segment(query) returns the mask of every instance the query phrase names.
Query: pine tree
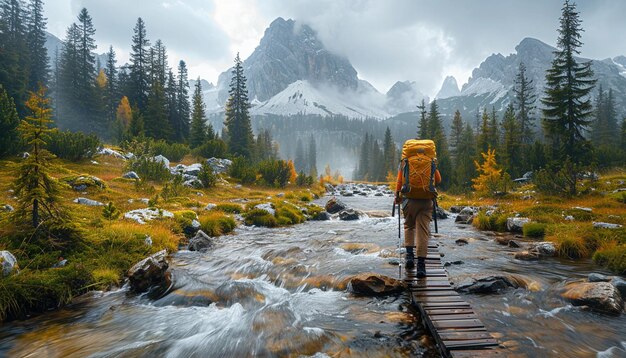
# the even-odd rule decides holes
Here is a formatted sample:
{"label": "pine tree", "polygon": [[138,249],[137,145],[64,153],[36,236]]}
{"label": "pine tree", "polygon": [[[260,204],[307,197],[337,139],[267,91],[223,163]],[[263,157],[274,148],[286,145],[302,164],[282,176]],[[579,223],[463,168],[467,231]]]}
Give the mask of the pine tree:
{"label": "pine tree", "polygon": [[107,84],[105,93],[106,107],[106,116],[108,121],[111,122],[115,120],[116,116],[116,109],[119,96],[117,79],[117,75],[118,71],[116,67],[116,55],[114,50],[111,45],[107,54],[107,60],[106,65],[104,70],[107,80]]}
{"label": "pine tree", "polygon": [[371,142],[370,138],[369,133],[366,133],[361,147],[357,179],[362,180],[369,180],[368,175],[370,171],[370,165],[373,163],[370,163],[370,158]]}
{"label": "pine tree", "polygon": [[188,73],[186,63],[181,60],[178,67],[178,81],[176,95],[178,125],[176,126],[176,130],[181,139],[185,139],[189,137],[190,133],[190,106],[188,96],[189,90]]}
{"label": "pine tree", "polygon": [[195,85],[194,93],[192,99],[192,114],[189,145],[192,149],[200,146],[206,142],[207,138],[205,107],[202,96],[202,90],[200,78],[198,78]]}
{"label": "pine tree", "polygon": [[91,17],[86,8],[83,8],[78,16],[77,30],[79,35],[76,49],[79,61],[78,66],[75,70],[77,75],[77,89],[79,93],[78,102],[81,105],[82,113],[86,114],[90,113],[91,109],[94,104],[95,95],[94,94],[94,79],[96,75],[95,57],[93,52],[96,48],[94,36],[95,32]]}
{"label": "pine tree", "polygon": [[145,24],[140,16],[134,28],[134,34],[132,38],[132,49],[130,57],[131,62],[130,71],[130,92],[128,93],[131,103],[136,104],[141,112],[144,110],[148,102],[149,86],[149,70],[151,65],[150,60],[150,43],[147,37]]}
{"label": "pine tree", "polygon": [[138,106],[133,106],[131,111],[132,115],[130,124],[128,132],[131,137],[141,137],[145,136],[145,123],[143,115],[139,110]]}
{"label": "pine tree", "polygon": [[519,135],[520,131],[517,124],[519,123],[515,117],[515,112],[511,103],[504,114],[503,125],[502,123],[503,129],[502,158],[503,168],[513,177],[518,177],[521,173],[521,144],[522,137]]}
{"label": "pine tree", "polygon": [[481,123],[479,128],[477,132],[477,148],[479,153],[486,153],[489,148],[491,148],[490,138],[489,116],[485,107],[481,119]]}
{"label": "pine tree", "polygon": [[165,88],[165,92],[167,100],[166,101],[168,113],[168,121],[172,130],[171,140],[181,142],[184,140],[181,129],[179,127],[180,121],[178,117],[177,104],[177,86],[175,78],[172,70],[168,69],[167,79],[167,83]]}
{"label": "pine tree", "polygon": [[16,218],[21,221],[29,221],[35,229],[42,223],[51,223],[62,219],[64,215],[59,203],[59,189],[58,184],[50,175],[50,160],[55,157],[44,147],[51,131],[52,119],[51,120],[52,111],[49,106],[50,100],[46,95],[46,88],[41,86],[36,93],[31,92],[31,96],[25,105],[32,113],[21,122],[18,129],[22,139],[28,146],[30,155],[19,165],[18,176],[14,182],[15,194],[18,198],[18,206],[15,212]]}
{"label": "pine tree", "polygon": [[125,95],[120,101],[117,107],[116,112],[116,135],[118,142],[128,138],[129,136],[131,123],[133,116],[132,110],[129,103],[128,99]]}
{"label": "pine tree", "polygon": [[419,109],[420,114],[420,118],[418,126],[418,138],[423,139],[427,139],[431,138],[430,135],[431,131],[428,126],[428,122],[426,106],[425,101],[426,100],[422,99],[421,104],[416,107]]}
{"label": "pine tree", "polygon": [[383,145],[383,154],[384,172],[385,178],[388,173],[395,173],[398,165],[398,161],[396,158],[396,151],[397,149],[395,144],[389,127],[387,126],[385,133]]}
{"label": "pine tree", "polygon": [[612,89],[610,89],[607,95],[600,84],[598,91],[598,96],[596,97],[595,114],[595,119],[592,124],[591,136],[591,140],[594,145],[600,147],[604,146],[608,147],[617,145],[619,141],[618,130],[617,118]]}
{"label": "pine tree", "polygon": [[475,177],[476,173],[475,171],[474,160],[476,156],[476,146],[474,134],[471,125],[467,123],[461,134],[461,136],[458,147],[457,156],[454,168],[455,182],[460,188],[467,189],[471,188],[471,179]]}
{"label": "pine tree", "polygon": [[28,89],[32,91],[36,91],[39,84],[47,85],[49,72],[47,48],[45,47],[46,37],[45,31],[46,27],[46,19],[43,15],[43,0],[30,0],[28,7],[28,14],[26,24],[27,35],[28,55],[30,60],[29,67],[29,82]]}
{"label": "pine tree", "polygon": [[295,161],[294,163],[298,172],[304,172],[304,173],[308,172],[307,164],[306,159],[306,155],[304,149],[303,144],[300,138],[298,138],[297,141],[295,157]]}
{"label": "pine tree", "polygon": [[434,141],[437,149],[437,153],[438,167],[442,174],[442,181],[440,186],[445,189],[449,187],[451,178],[452,166],[446,137],[441,120],[441,118],[436,99],[431,102],[428,120],[429,138]]}
{"label": "pine tree", "polygon": [[28,112],[24,104],[28,96],[29,74],[28,68],[30,63],[26,38],[26,28],[24,24],[24,12],[21,5],[21,1],[17,0],[2,0],[0,11],[0,82],[10,97],[13,98],[19,116],[22,117]]}
{"label": "pine tree", "polygon": [[317,167],[317,154],[316,143],[315,138],[311,135],[310,139],[309,140],[308,153],[307,151],[308,159],[309,175],[314,178],[316,178],[318,174]]}
{"label": "pine tree", "polygon": [[229,98],[226,104],[225,112],[225,126],[228,132],[228,146],[230,153],[234,156],[241,156],[250,160],[252,156],[253,136],[249,111],[250,106],[248,98],[248,92],[246,86],[246,78],[244,75],[242,62],[238,53],[235,60],[235,65],[232,71],[232,78],[229,91]]}
{"label": "pine tree", "polygon": [[459,150],[459,145],[464,127],[464,124],[459,110],[456,110],[454,116],[452,123],[450,135],[450,147],[451,158],[454,162],[458,156]]}
{"label": "pine tree", "polygon": [[167,115],[167,102],[163,85],[157,79],[152,84],[145,113],[144,121],[145,135],[156,139],[168,139],[172,132]]}
{"label": "pine tree", "polygon": [[[558,48],[551,66],[546,75],[546,86],[545,97],[540,100],[544,106],[543,112],[544,118],[543,125],[549,142],[551,160],[563,163],[568,156],[575,163],[580,163],[588,150],[586,141],[583,133],[590,124],[589,118],[592,114],[592,105],[589,96],[594,87],[595,81],[591,67],[591,61],[579,64],[575,56],[580,54],[579,48],[582,44],[580,39],[582,30],[578,12],[575,5],[566,0],[563,6],[557,43]],[[574,185],[570,190],[573,195],[576,189]]]}
{"label": "pine tree", "polygon": [[532,118],[535,107],[536,95],[533,86],[533,81],[526,76],[526,67],[524,63],[520,62],[518,74],[516,76],[515,82],[513,90],[514,96],[514,107],[518,124],[522,145],[527,146],[533,143],[535,135],[534,130],[534,122]]}
{"label": "pine tree", "polygon": [[490,117],[488,135],[488,142],[492,149],[499,150],[500,138],[500,133],[498,125],[498,120],[496,112],[494,107],[492,105],[492,111]]}
{"label": "pine tree", "polygon": [[20,122],[15,105],[12,98],[9,97],[1,84],[0,85],[0,158],[7,154],[15,152],[18,141],[17,134],[17,128]]}
{"label": "pine tree", "polygon": [[626,150],[626,118],[624,118],[621,123],[620,136],[620,146],[625,152]]}

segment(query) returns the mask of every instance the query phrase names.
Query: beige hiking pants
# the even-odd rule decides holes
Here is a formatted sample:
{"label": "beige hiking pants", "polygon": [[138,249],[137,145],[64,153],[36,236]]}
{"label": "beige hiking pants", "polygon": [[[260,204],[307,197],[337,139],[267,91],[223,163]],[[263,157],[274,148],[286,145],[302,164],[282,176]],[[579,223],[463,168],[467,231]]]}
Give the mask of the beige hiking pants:
{"label": "beige hiking pants", "polygon": [[405,246],[417,246],[416,253],[416,257],[427,257],[428,243],[430,235],[430,222],[432,218],[433,204],[432,200],[428,199],[406,199],[409,200],[402,210],[405,218],[404,224],[405,236]]}

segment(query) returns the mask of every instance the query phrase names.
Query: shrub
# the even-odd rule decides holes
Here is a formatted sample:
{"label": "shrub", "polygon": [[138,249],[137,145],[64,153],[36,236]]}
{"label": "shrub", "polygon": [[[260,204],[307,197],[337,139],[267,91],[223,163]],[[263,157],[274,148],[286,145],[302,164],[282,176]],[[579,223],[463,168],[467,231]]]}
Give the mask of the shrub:
{"label": "shrub", "polygon": [[508,215],[504,213],[500,213],[496,212],[491,215],[487,215],[484,211],[480,211],[476,216],[472,222],[473,225],[480,230],[495,231],[503,232],[506,231],[506,224],[508,217]]}
{"label": "shrub", "polygon": [[524,224],[522,229],[524,237],[529,237],[536,238],[543,237],[545,234],[546,224],[540,223],[531,222]]}
{"label": "shrub", "polygon": [[301,223],[305,221],[305,218],[302,212],[297,208],[287,204],[280,206],[276,211],[276,215],[279,225],[291,225]]}
{"label": "shrub", "polygon": [[558,249],[559,256],[564,257],[568,257],[573,259],[589,257],[591,253],[585,239],[579,236],[564,235],[559,238],[557,251]]}
{"label": "shrub", "polygon": [[239,179],[242,184],[250,184],[255,182],[256,178],[256,171],[250,162],[243,158],[239,157],[234,159],[232,164],[229,170],[229,174],[232,178]]}
{"label": "shrub", "polygon": [[92,271],[92,275],[94,283],[98,289],[108,289],[115,286],[119,286],[121,279],[119,273],[115,270],[107,268],[99,268]]}
{"label": "shrub", "polygon": [[201,225],[201,230],[205,232],[208,235],[214,237],[229,233],[233,231],[236,226],[236,222],[232,217],[219,212],[214,212],[200,216],[199,221]]}
{"label": "shrub", "polygon": [[192,221],[197,218],[197,213],[191,210],[182,210],[184,211],[179,211],[172,213],[174,214],[174,218],[178,224],[181,229],[182,229],[191,225]]}
{"label": "shrub", "polygon": [[245,223],[247,225],[251,225],[269,227],[275,227],[279,224],[275,216],[262,209],[252,209],[244,215]]}
{"label": "shrub", "polygon": [[117,220],[121,214],[119,210],[116,208],[112,202],[110,202],[105,206],[103,207],[102,214],[105,219],[110,221]]}
{"label": "shrub", "polygon": [[92,158],[97,152],[98,148],[101,144],[96,135],[87,135],[81,132],[77,132],[53,130],[50,134],[47,144],[48,150],[60,158],[72,161],[77,161],[88,158]]}
{"label": "shrub", "polygon": [[600,265],[606,266],[610,270],[618,274],[622,275],[626,275],[626,245],[622,244],[618,244],[615,242],[611,242],[613,243],[606,244],[596,251],[593,257],[594,262]]}
{"label": "shrub", "polygon": [[314,178],[311,176],[307,176],[302,170],[298,175],[296,179],[296,185],[302,187],[307,186],[311,186],[314,182]]}
{"label": "shrub", "polygon": [[196,157],[210,158],[214,157],[218,158],[222,158],[226,155],[227,151],[226,145],[223,140],[217,139],[213,139],[215,140],[210,140],[198,147],[192,150],[192,154]]}
{"label": "shrub", "polygon": [[214,174],[212,168],[207,164],[205,162],[202,166],[200,171],[198,175],[198,178],[202,184],[204,188],[208,188],[213,187],[216,185],[217,181],[217,176]]}
{"label": "shrub", "polygon": [[259,163],[259,172],[267,185],[278,187],[282,188],[286,186],[289,180],[290,176],[290,170],[289,166],[287,162],[283,160],[267,160]]}
{"label": "shrub", "polygon": [[173,143],[169,144],[163,140],[159,140],[154,142],[151,149],[152,155],[163,155],[171,161],[176,162],[180,162],[184,156],[190,153],[190,149],[187,145],[179,143]]}
{"label": "shrub", "polygon": [[215,209],[222,211],[226,213],[237,214],[241,213],[243,210],[242,206],[238,204],[232,203],[222,203],[217,205]]}
{"label": "shrub", "polygon": [[172,179],[166,183],[161,192],[160,195],[164,200],[169,200],[173,198],[183,196],[189,192],[189,188],[184,185],[184,178],[180,175],[174,175]]}
{"label": "shrub", "polygon": [[127,167],[128,171],[135,171],[139,176],[142,180],[163,181],[170,179],[172,175],[169,169],[164,166],[163,163],[154,160],[154,158],[149,156],[141,156],[133,159],[128,162]]}

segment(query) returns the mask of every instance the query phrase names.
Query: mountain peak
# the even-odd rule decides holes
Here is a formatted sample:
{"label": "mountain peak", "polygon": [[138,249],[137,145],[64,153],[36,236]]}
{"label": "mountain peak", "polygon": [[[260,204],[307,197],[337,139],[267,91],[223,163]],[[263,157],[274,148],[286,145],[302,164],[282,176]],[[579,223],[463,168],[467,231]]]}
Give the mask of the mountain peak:
{"label": "mountain peak", "polygon": [[437,94],[435,98],[438,99],[443,99],[460,95],[460,91],[455,77],[451,76],[447,76],[443,81],[442,86],[440,90]]}

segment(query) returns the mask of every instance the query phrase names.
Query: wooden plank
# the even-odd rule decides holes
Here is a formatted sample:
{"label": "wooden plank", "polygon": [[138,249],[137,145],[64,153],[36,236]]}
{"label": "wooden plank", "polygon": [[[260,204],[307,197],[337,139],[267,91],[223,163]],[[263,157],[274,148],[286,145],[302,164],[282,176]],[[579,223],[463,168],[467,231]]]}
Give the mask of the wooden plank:
{"label": "wooden plank", "polygon": [[478,316],[474,313],[466,313],[464,314],[459,314],[437,315],[429,315],[429,318],[433,321],[455,320],[472,319],[478,319]]}
{"label": "wooden plank", "polygon": [[440,332],[439,337],[443,340],[448,341],[461,340],[484,339],[489,339],[493,338],[490,333],[486,331],[478,332],[469,332],[451,331],[449,332]]}
{"label": "wooden plank", "polygon": [[[459,350],[472,349],[493,347],[498,346],[497,340],[492,339],[486,339],[482,340],[462,341],[444,341],[443,343],[448,349],[453,350]],[[478,353],[477,356],[481,356]]]}
{"label": "wooden plank", "polygon": [[478,319],[468,319],[466,320],[451,320],[437,321],[433,321],[433,324],[436,329],[459,328],[477,328],[484,327],[483,323]]}
{"label": "wooden plank", "polygon": [[417,292],[413,292],[414,297],[425,297],[442,296],[446,296],[459,295],[453,290],[436,290],[438,291],[424,290],[426,291]]}
{"label": "wooden plank", "polygon": [[488,350],[482,350],[478,351],[474,350],[454,351],[450,353],[452,358],[473,358],[477,357],[486,358],[501,357],[505,357],[509,354],[503,350],[490,349]]}
{"label": "wooden plank", "polygon": [[432,302],[445,302],[456,303],[461,302],[466,303],[461,297],[457,295],[458,296],[433,296],[417,297],[416,296],[415,301],[421,304],[428,304]]}
{"label": "wooden plank", "polygon": [[447,303],[443,302],[433,302],[431,303],[426,303],[422,304],[424,308],[440,308],[438,309],[449,308],[453,309],[456,308],[471,308],[471,307],[468,303],[464,302]]}

